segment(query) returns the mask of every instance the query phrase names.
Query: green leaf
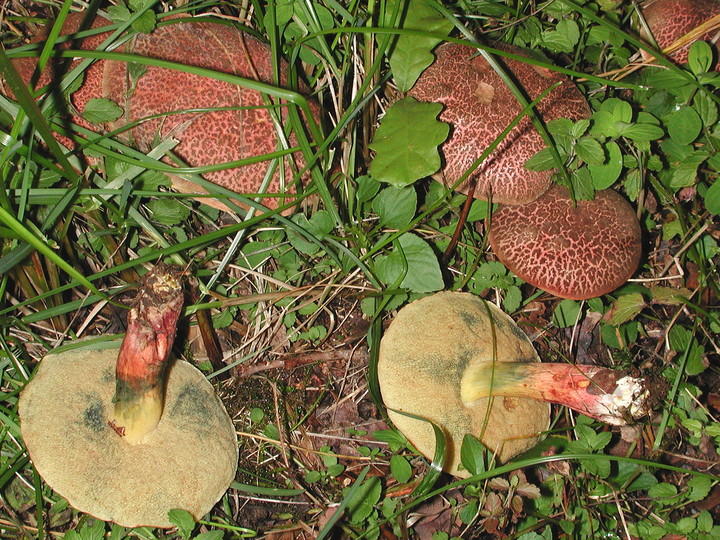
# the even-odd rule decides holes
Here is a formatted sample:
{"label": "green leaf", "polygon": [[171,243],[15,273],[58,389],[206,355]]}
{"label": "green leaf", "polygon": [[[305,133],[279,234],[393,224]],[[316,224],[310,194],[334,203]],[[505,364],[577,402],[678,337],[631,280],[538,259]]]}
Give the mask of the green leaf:
{"label": "green leaf", "polygon": [[660,503],[665,505],[672,504],[677,494],[677,486],[663,482],[655,485],[648,489],[648,496]]}
{"label": "green leaf", "polygon": [[667,120],[668,135],[676,142],[681,145],[690,144],[696,140],[702,130],[703,122],[697,112],[692,107],[684,107],[673,112]]}
{"label": "green leaf", "polygon": [[391,473],[398,483],[403,484],[408,482],[412,476],[412,468],[411,466],[405,457],[398,455],[393,455],[390,460],[390,469]]}
{"label": "green leaf", "polygon": [[658,126],[638,123],[639,124],[622,124],[618,125],[618,130],[621,136],[626,137],[637,142],[645,142],[659,139],[663,137],[664,133],[663,129]]}
{"label": "green leaf", "polygon": [[530,171],[544,171],[551,170],[556,168],[555,159],[551,150],[552,149],[546,147],[536,153],[525,162],[524,167]]}
{"label": "green leaf", "polygon": [[361,203],[372,200],[378,192],[380,188],[380,184],[377,180],[365,175],[366,176],[361,176],[356,179],[357,184],[356,199]]}
{"label": "green leaf", "polygon": [[[434,56],[431,51],[442,40],[427,36],[403,34],[398,37],[389,57],[389,61],[395,81],[400,91],[405,92],[411,89],[422,72],[427,67],[434,61]],[[452,22],[443,16],[425,0],[409,0],[402,26],[406,30],[417,30],[423,32],[447,35],[453,28]],[[385,9],[387,13],[392,13],[399,0],[389,0]]]}
{"label": "green leaf", "polygon": [[713,63],[713,53],[712,49],[708,43],[704,41],[695,41],[691,46],[688,52],[688,64],[692,72],[697,75],[710,71]]}
{"label": "green leaf", "polygon": [[408,265],[408,271],[401,285],[413,292],[420,293],[435,292],[445,287],[437,257],[428,243],[412,233],[406,233],[399,237],[398,241]]}
{"label": "green leaf", "polygon": [[153,220],[157,223],[168,226],[177,225],[189,217],[191,211],[188,207],[177,200],[167,198],[153,199],[146,204],[152,214]]}
{"label": "green leaf", "polygon": [[123,114],[123,109],[113,101],[107,98],[92,98],[87,103],[82,115],[89,122],[95,124],[101,124],[114,121],[121,117]]}
{"label": "green leaf", "polygon": [[168,517],[169,521],[178,527],[178,532],[182,537],[186,539],[190,537],[196,525],[195,520],[191,513],[182,509],[171,509],[168,513]]}
{"label": "green leaf", "polygon": [[395,187],[391,186],[381,191],[374,199],[372,205],[373,211],[379,215],[381,225],[387,227],[395,229],[401,229],[409,224],[415,214],[417,206],[417,194],[415,188],[411,186],[405,187]]}
{"label": "green leaf", "polygon": [[694,185],[697,180],[697,173],[699,166],[709,157],[706,153],[699,151],[695,151],[691,155],[686,157],[683,161],[677,164],[673,168],[672,175],[670,181],[670,187],[676,189]]}
{"label": "green leaf", "polygon": [[407,186],[419,179],[431,175],[440,169],[441,161],[438,146],[447,139],[449,132],[449,125],[436,119],[443,107],[438,103],[423,103],[411,98],[405,98],[391,105],[384,116],[372,142],[368,145],[376,154],[370,165],[369,174],[377,179],[399,187]]}
{"label": "green leaf", "polygon": [[587,167],[581,167],[571,172],[570,177],[573,189],[574,195],[577,200],[592,200],[594,197],[595,191],[590,171]]}
{"label": "green leaf", "polygon": [[222,540],[224,537],[224,532],[221,530],[212,530],[214,531],[209,531],[201,533],[195,536],[192,540]]}
{"label": "green leaf", "polygon": [[150,10],[146,11],[132,23],[131,22],[131,27],[136,31],[140,33],[149,34],[155,29],[156,25],[156,16],[154,12]]}
{"label": "green leaf", "polygon": [[693,107],[700,117],[705,127],[710,128],[715,125],[718,120],[718,107],[711,97],[707,93],[699,92],[693,97]]}
{"label": "green leaf", "polygon": [[704,195],[705,206],[708,212],[714,215],[720,215],[720,180],[716,180],[707,190]]}
{"label": "green leaf", "polygon": [[382,491],[382,484],[379,477],[371,477],[366,481],[356,490],[348,504],[348,508],[350,515],[350,521],[357,524],[362,522],[369,517],[373,510],[375,504],[379,501]]}
{"label": "green leaf", "polygon": [[601,144],[595,139],[591,137],[585,136],[577,140],[575,148],[579,158],[589,164],[599,165],[605,162],[605,153]]}
{"label": "green leaf", "polygon": [[558,22],[555,29],[547,30],[542,34],[542,42],[551,50],[557,52],[571,52],[579,40],[580,32],[578,25],[573,19],[563,19]]}
{"label": "green leaf", "polygon": [[461,462],[464,468],[472,475],[480,474],[486,471],[485,460],[485,447],[477,438],[470,434],[465,434],[461,447]]}
{"label": "green leaf", "polygon": [[519,287],[515,286],[510,286],[505,292],[502,302],[504,310],[509,313],[512,313],[518,310],[522,302],[522,293]]}
{"label": "green leaf", "polygon": [[569,327],[575,324],[577,320],[580,308],[580,303],[572,300],[565,299],[558,303],[553,312],[552,319],[554,325],[559,328],[564,328]]}
{"label": "green leaf", "polygon": [[372,433],[373,438],[378,441],[387,443],[391,451],[396,452],[405,447],[409,443],[402,433],[393,429],[387,429],[385,430],[377,430]]}
{"label": "green leaf", "polygon": [[630,104],[618,98],[611,98],[606,100],[601,104],[600,109],[602,111],[606,111],[610,113],[615,122],[629,123],[632,122],[633,114],[632,108]]}
{"label": "green leaf", "polygon": [[605,144],[608,154],[608,158],[607,163],[596,165],[588,165],[588,169],[591,175],[594,188],[597,190],[602,190],[608,188],[616,182],[620,176],[623,168],[623,157],[619,146],[615,141],[610,141]]}
{"label": "green leaf", "polygon": [[644,308],[646,304],[642,294],[638,293],[631,293],[620,296],[613,304],[610,311],[611,315],[608,322],[614,326],[618,326],[626,322],[635,318]]}
{"label": "green leaf", "polygon": [[375,268],[376,274],[387,286],[394,286],[400,278],[405,273],[400,285],[412,292],[421,293],[433,292],[442,289],[444,285],[442,274],[437,258],[431,247],[425,241],[411,233],[405,233],[399,237],[396,247],[389,255],[378,257]]}
{"label": "green leaf", "polygon": [[107,7],[107,12],[112,22],[117,23],[121,23],[129,21],[131,17],[131,12],[126,6],[122,5],[115,5]]}

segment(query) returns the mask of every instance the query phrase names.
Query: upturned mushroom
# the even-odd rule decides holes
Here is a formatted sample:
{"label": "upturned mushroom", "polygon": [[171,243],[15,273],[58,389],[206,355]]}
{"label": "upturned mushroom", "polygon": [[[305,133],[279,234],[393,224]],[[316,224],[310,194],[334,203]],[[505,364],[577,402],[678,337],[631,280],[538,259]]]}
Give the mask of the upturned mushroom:
{"label": "upturned mushroom", "polygon": [[49,485],[75,508],[103,520],[129,527],[141,526],[172,527],[167,513],[173,509],[184,509],[198,519],[210,511],[234,479],[238,457],[236,432],[226,410],[203,374],[187,362],[170,359],[178,319],[182,310],[183,296],[178,270],[166,265],[159,265],[143,278],[135,306],[129,314],[127,331],[119,350],[86,347],[51,353],[42,360],[34,376],[21,393],[19,408],[22,436],[34,466]]}
{"label": "upturned mushroom", "polygon": [[[650,0],[644,2],[639,8],[650,30],[655,41],[661,50],[671,46],[678,40],[712,18],[720,14],[720,2],[716,0]],[[685,63],[691,43],[688,43],[671,52],[670,57],[680,64]],[[714,36],[711,31],[696,37],[695,39],[709,40]],[[644,26],[640,26],[640,34],[647,39],[647,33]],[[647,52],[641,51],[644,58],[649,56]],[[720,61],[715,66],[716,71],[720,66]]]}
{"label": "upturned mushroom", "polygon": [[[435,50],[436,59],[421,75],[409,94],[421,101],[442,103],[444,107],[438,118],[451,125],[451,136],[441,147],[444,162],[442,170],[434,178],[452,187],[483,152],[522,111],[522,107],[506,84],[474,47],[453,43],[444,43]],[[546,145],[527,115],[509,133],[458,190],[467,194],[470,181],[476,181],[475,198],[491,198],[495,203],[520,204],[533,201],[550,186],[552,171],[533,172],[526,169],[523,164]],[[544,122],[564,117],[575,120],[590,116],[590,109],[583,95],[568,78],[555,72],[517,60],[503,59],[504,65],[530,101],[555,84],[560,84],[536,105],[536,110]],[[497,43],[496,48],[519,55],[523,54],[519,48]]]}
{"label": "upturned mushroom", "polygon": [[573,201],[567,188],[554,184],[544,194],[532,203],[516,206],[502,206],[493,214],[489,231],[489,242],[499,260],[525,281],[557,296],[577,300],[591,298],[609,293],[626,282],[637,269],[641,256],[641,229],[635,213],[630,205],[621,195],[610,189],[597,192],[593,200]]}
{"label": "upturned mushroom", "polygon": [[466,478],[469,473],[461,467],[460,448],[465,434],[474,435],[503,462],[533,447],[549,427],[550,403],[565,405],[584,414],[614,425],[622,425],[649,412],[649,392],[644,381],[607,368],[563,363],[542,363],[528,338],[507,315],[495,306],[469,293],[441,292],[410,303],[399,311],[381,340],[378,365],[378,377],[384,402],[391,420],[420,453],[432,459],[437,441],[430,421],[441,429],[446,439],[445,471]]}
{"label": "upturned mushroom", "polygon": [[[160,140],[171,136],[179,141],[172,152],[191,167],[209,166],[268,154],[280,150],[278,129],[264,96],[256,90],[175,69],[147,66],[130,71],[126,62],[100,59],[87,70],[82,87],[71,96],[71,121],[97,132],[101,127],[87,122],[82,113],[90,99],[104,97],[120,105],[125,113],[105,128],[118,129],[147,118],[122,136],[139,150],[147,151]],[[158,27],[150,34],[137,34],[115,51],[129,53],[227,73],[269,84],[273,82],[273,62],[270,47],[256,38],[231,26],[201,18],[186,18]],[[274,166],[271,161],[260,161],[238,168],[226,168],[204,174],[207,180],[238,193],[256,194]],[[285,164],[272,173],[263,203],[271,209],[291,200],[296,190],[292,176],[305,165],[301,153],[297,152],[283,159]],[[82,27],[101,28],[111,23],[99,15],[87,25],[84,12],[67,16],[61,34],[71,36]],[[40,77],[37,87],[55,83],[69,70],[60,68],[63,64],[53,60]],[[17,58],[12,60],[25,82],[29,82],[36,65],[36,58]],[[73,47],[88,50],[96,49],[110,34],[101,33],[73,42]],[[172,175],[173,187],[186,193],[203,193],[203,188],[178,175]],[[281,62],[281,86],[286,84],[287,63]],[[281,104],[277,118],[287,118],[287,104]],[[226,210],[224,205],[203,197],[204,202]],[[297,144],[293,134],[288,144]]]}

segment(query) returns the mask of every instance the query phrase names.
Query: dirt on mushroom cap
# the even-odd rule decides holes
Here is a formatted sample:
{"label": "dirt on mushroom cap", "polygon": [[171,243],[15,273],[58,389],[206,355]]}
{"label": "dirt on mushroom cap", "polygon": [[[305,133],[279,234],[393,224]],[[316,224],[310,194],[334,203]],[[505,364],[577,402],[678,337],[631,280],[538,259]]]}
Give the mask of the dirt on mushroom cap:
{"label": "dirt on mushroom cap", "polygon": [[400,310],[382,339],[378,365],[378,376],[384,401],[391,419],[421,453],[432,460],[435,449],[434,431],[429,423],[401,414],[408,413],[425,418],[442,428],[447,440],[445,470],[457,476],[468,476],[468,472],[460,467],[460,449],[464,435],[469,432],[477,437],[503,462],[537,444],[539,434],[548,427],[551,405],[530,399],[506,398],[481,399],[466,408],[460,397],[460,384],[463,373],[469,362],[488,362],[493,360],[493,332],[496,338],[496,361],[537,362],[539,358],[531,343],[510,318],[496,307],[469,293],[442,292],[412,302]]}
{"label": "dirt on mushroom cap", "polygon": [[637,269],[641,255],[641,231],[635,212],[626,200],[614,190],[598,191],[592,201],[577,201],[575,208],[566,188],[555,184],[542,196],[531,204],[516,206],[503,206],[493,214],[489,240],[494,252],[504,264],[525,281],[557,296],[577,300],[595,297],[610,292],[627,281]]}
{"label": "dirt on mushroom cap", "polygon": [[[444,108],[439,118],[451,125],[451,136],[441,147],[444,160],[443,170],[435,175],[436,179],[450,186],[454,185],[470,166],[522,110],[515,96],[475,48],[467,45],[447,43],[436,48],[436,61],[425,70],[409,94],[419,100],[442,103]],[[546,145],[535,129],[530,118],[525,116],[474,172],[469,179],[477,181],[475,198],[492,198],[494,202],[509,204],[522,204],[534,200],[549,187],[552,171],[535,172],[526,170],[523,163]],[[557,82],[561,83],[535,107],[543,121],[566,117],[574,120],[590,116],[590,109],[583,95],[572,82],[563,75],[516,60],[502,59],[505,65],[529,98],[533,99]],[[522,50],[506,44],[494,44],[496,48],[523,56]],[[469,185],[468,180],[458,188],[460,192],[467,193]]]}
{"label": "dirt on mushroom cap", "polygon": [[19,409],[23,439],[35,466],[47,483],[77,509],[104,520],[130,527],[141,526],[172,527],[167,515],[170,509],[183,508],[199,519],[206,514],[220,498],[234,478],[238,457],[237,441],[234,427],[212,387],[201,373],[187,362],[176,361],[170,369],[164,413],[157,428],[138,445],[127,444],[108,424],[107,420],[115,387],[115,363],[118,349],[98,350],[83,349],[45,356],[34,377],[21,394]]}

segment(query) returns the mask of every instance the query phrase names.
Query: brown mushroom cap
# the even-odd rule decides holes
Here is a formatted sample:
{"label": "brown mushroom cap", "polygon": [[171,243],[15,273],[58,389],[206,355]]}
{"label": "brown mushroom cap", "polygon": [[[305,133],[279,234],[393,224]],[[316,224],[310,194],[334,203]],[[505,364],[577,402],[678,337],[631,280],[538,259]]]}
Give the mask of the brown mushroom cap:
{"label": "brown mushroom cap", "polygon": [[489,241],[497,257],[518,276],[539,288],[563,298],[576,299],[587,299],[610,292],[627,281],[637,268],[641,255],[641,231],[635,212],[626,200],[614,190],[597,191],[594,200],[581,200],[574,206],[568,190],[555,183],[545,194],[532,203],[519,206],[502,206],[493,214],[489,235]]}
{"label": "brown mushroom cap", "polygon": [[[714,16],[720,14],[720,3],[716,0],[651,0],[643,3],[641,7],[642,14],[650,29],[659,47],[664,49],[689,32]],[[678,63],[686,63],[689,45],[680,48],[669,55]],[[709,40],[712,34],[708,33],[698,39]],[[645,30],[641,26],[641,35],[647,38]],[[643,56],[647,56],[646,52],[642,51]]]}
{"label": "brown mushroom cap", "polygon": [[465,433],[477,436],[503,462],[537,444],[539,435],[549,426],[550,404],[532,399],[507,397],[483,398],[466,407],[460,397],[461,378],[470,363],[503,362],[539,362],[539,358],[530,341],[510,318],[495,306],[469,293],[441,292],[408,304],[399,311],[382,339],[379,352],[378,375],[383,398],[393,422],[422,454],[432,460],[435,449],[434,431],[429,423],[402,415],[408,413],[425,418],[439,426],[445,434],[447,443],[444,471],[465,478],[469,473],[460,467],[460,449]]}
{"label": "brown mushroom cap", "polygon": [[[451,125],[451,136],[441,147],[445,167],[434,177],[452,187],[471,165],[522,110],[515,96],[474,47],[447,42],[435,50],[436,60],[423,73],[409,94],[419,100],[442,103],[445,107],[439,118]],[[523,163],[546,145],[526,115],[473,173],[469,180],[477,179],[475,198],[491,198],[495,202],[509,204],[522,204],[534,200],[549,187],[552,171],[535,172],[526,170]],[[564,117],[574,120],[590,116],[590,109],[584,97],[574,84],[563,75],[516,60],[503,59],[504,64],[530,99],[534,99],[553,84],[563,81],[535,107],[544,122]],[[503,50],[522,55],[521,49],[507,45],[495,45]],[[467,194],[469,182],[464,182],[458,190]]]}
{"label": "brown mushroom cap", "polygon": [[238,448],[234,426],[210,384],[198,370],[185,361],[177,361],[170,367],[164,413],[157,428],[138,444],[129,444],[110,427],[107,420],[115,390],[115,365],[118,349],[78,349],[56,354],[50,354],[43,359],[34,377],[21,394],[19,408],[23,438],[35,467],[49,485],[75,508],[101,519],[129,527],[141,526],[172,527],[167,511],[177,508],[186,509],[197,519],[205,515],[222,496],[234,478],[238,459]]}

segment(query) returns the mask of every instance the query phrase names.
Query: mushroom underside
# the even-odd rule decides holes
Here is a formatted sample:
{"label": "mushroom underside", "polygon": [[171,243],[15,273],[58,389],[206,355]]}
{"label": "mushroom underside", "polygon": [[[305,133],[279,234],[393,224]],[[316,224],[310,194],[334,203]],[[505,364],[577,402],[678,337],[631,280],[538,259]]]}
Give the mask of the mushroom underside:
{"label": "mushroom underside", "polygon": [[[505,461],[533,447],[549,424],[551,405],[533,399],[506,397],[482,398],[465,407],[460,396],[461,379],[470,362],[512,361],[517,362],[539,362],[539,358],[531,343],[510,318],[496,307],[469,293],[442,292],[414,301],[400,310],[383,337],[379,351],[378,373],[383,399],[393,422],[422,454],[432,460],[437,442],[431,422],[441,428],[446,439],[445,471],[465,478],[469,473],[461,467],[460,450],[465,433],[475,435],[491,452],[497,452],[499,461]],[[423,418],[428,421],[411,418],[408,414]]]}
{"label": "mushroom underside", "polygon": [[43,359],[34,377],[21,394],[19,410],[23,438],[35,467],[48,484],[75,508],[105,521],[112,521],[126,527],[147,526],[171,528],[167,513],[174,508],[187,509],[197,520],[209,512],[234,479],[238,457],[237,439],[233,424],[212,387],[200,371],[184,361],[175,361],[170,368],[167,384],[164,413],[157,427],[138,444],[129,444],[107,424],[115,388],[115,365],[118,350],[78,349],[58,354],[50,354]]}

